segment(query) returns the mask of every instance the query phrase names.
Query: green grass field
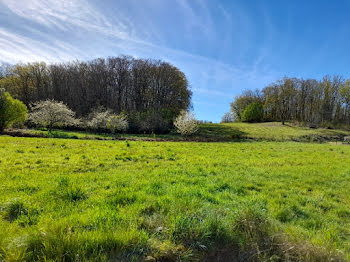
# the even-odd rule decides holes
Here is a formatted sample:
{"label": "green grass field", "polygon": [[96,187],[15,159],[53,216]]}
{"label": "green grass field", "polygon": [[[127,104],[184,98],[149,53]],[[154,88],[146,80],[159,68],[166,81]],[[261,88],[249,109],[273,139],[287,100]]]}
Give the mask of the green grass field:
{"label": "green grass field", "polygon": [[[108,141],[36,138],[15,138],[0,135],[0,260],[9,261],[106,261],[236,261],[225,258],[233,257],[240,261],[346,261],[350,255],[350,146],[339,145],[287,142],[255,142],[221,143],[117,141]],[[256,131],[255,136],[267,135],[269,126],[261,125],[261,131]],[[228,124],[226,128],[239,128],[244,132],[245,125]],[[293,131],[286,131],[282,136],[293,135]]]}

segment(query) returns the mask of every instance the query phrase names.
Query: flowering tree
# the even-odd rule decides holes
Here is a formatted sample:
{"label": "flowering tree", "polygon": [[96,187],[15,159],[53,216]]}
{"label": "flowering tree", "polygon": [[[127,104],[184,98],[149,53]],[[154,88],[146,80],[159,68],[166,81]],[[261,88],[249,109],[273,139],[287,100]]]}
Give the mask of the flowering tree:
{"label": "flowering tree", "polygon": [[91,119],[90,122],[88,124],[89,127],[95,131],[103,129],[107,129],[107,125],[111,114],[111,111],[109,110],[102,111],[98,110],[89,115]]}
{"label": "flowering tree", "polygon": [[48,128],[49,132],[51,132],[53,128],[57,126],[61,126],[74,125],[80,123],[75,117],[75,113],[70,109],[63,103],[52,100],[44,100],[46,101],[41,101],[34,105],[32,111],[29,115],[29,120],[35,124],[41,126]]}
{"label": "flowering tree", "polygon": [[118,115],[113,114],[110,110],[99,111],[97,110],[98,111],[92,113],[90,122],[88,124],[89,127],[95,130],[107,130],[107,129],[113,133],[118,132],[123,132],[127,130],[129,126],[128,121],[126,115],[122,114]]}
{"label": "flowering tree", "polygon": [[193,113],[188,111],[181,111],[181,112],[177,118],[175,119],[174,124],[177,129],[177,132],[183,135],[189,135],[193,134],[198,131],[198,126],[197,121]]}
{"label": "flowering tree", "polygon": [[122,114],[118,115],[112,115],[110,116],[107,124],[107,128],[113,133],[118,132],[116,131],[122,132],[126,131],[128,128],[128,122],[126,116]]}

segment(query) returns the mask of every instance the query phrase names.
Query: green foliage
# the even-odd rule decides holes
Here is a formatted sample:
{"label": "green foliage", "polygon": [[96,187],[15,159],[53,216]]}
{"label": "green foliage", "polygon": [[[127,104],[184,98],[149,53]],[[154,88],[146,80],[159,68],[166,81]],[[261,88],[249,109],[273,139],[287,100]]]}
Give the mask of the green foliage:
{"label": "green foliage", "polygon": [[13,99],[9,93],[4,91],[3,89],[0,89],[0,132],[1,132],[6,128],[11,127],[14,123],[23,122],[26,120],[27,116],[27,107],[20,101],[16,99]]}
{"label": "green foliage", "polygon": [[[341,261],[341,257],[349,257],[349,246],[348,229],[350,225],[349,193],[350,147],[343,145],[277,142],[208,143],[178,142],[104,141],[46,138],[16,138],[1,136],[0,141],[0,261],[141,261],[148,257],[149,261],[213,261],[217,258],[236,258],[243,261]],[[217,126],[240,128],[255,135],[268,132],[272,128],[265,123],[255,125],[240,123]],[[290,127],[275,124],[278,132],[301,132]]]}
{"label": "green foliage", "polygon": [[252,103],[247,106],[242,113],[241,117],[241,121],[246,122],[261,122],[263,119],[264,112],[262,103],[255,102],[253,103]]}

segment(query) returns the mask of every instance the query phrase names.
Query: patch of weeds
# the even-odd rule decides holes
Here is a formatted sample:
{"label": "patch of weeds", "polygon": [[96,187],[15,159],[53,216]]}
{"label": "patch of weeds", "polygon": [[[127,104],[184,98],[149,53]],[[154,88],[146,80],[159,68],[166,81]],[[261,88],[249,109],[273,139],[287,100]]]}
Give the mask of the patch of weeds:
{"label": "patch of weeds", "polygon": [[58,182],[58,187],[54,193],[56,195],[57,195],[63,200],[70,202],[77,202],[83,200],[84,200],[88,197],[86,193],[83,189],[82,187],[75,185],[71,185],[68,177],[61,177]]}
{"label": "patch of weeds", "polygon": [[278,220],[284,223],[292,221],[292,220],[301,218],[302,219],[308,218],[310,216],[305,212],[301,210],[301,209],[294,205],[290,207],[283,208],[277,212],[276,217]]}
{"label": "patch of weeds", "polygon": [[65,191],[63,194],[63,198],[68,201],[71,202],[75,202],[83,200],[87,198],[87,194],[85,192],[81,187],[77,186],[69,186]]}
{"label": "patch of weeds", "polygon": [[37,186],[22,185],[18,187],[17,190],[17,191],[22,192],[26,192],[24,193],[30,194],[37,193],[35,192],[39,191],[40,188]]}
{"label": "patch of weeds", "polygon": [[339,209],[341,210],[337,210],[337,213],[336,211],[338,217],[341,218],[343,218],[350,219],[350,211],[346,209]]}
{"label": "patch of weeds", "polygon": [[251,184],[249,184],[245,186],[246,189],[250,191],[253,191],[260,192],[261,190],[258,186]]}
{"label": "patch of weeds", "polygon": [[171,239],[176,243],[181,243],[189,247],[196,248],[200,248],[200,246],[204,245],[205,239],[209,236],[203,230],[204,222],[203,218],[198,215],[194,214],[192,215],[180,215],[175,217],[172,221],[169,234]]}
{"label": "patch of weeds", "polygon": [[116,206],[120,206],[122,207],[133,204],[137,199],[136,195],[133,193],[122,190],[118,191],[113,195],[111,202],[112,205]]}
{"label": "patch of weeds", "polygon": [[247,195],[247,193],[245,189],[245,187],[241,186],[233,188],[232,189],[232,190],[235,194],[239,196],[243,196]]}
{"label": "patch of weeds", "polygon": [[18,222],[21,226],[32,225],[33,225],[37,224],[38,220],[39,211],[38,210],[34,208],[30,208],[20,199],[14,199],[14,200],[6,205],[3,209],[3,213],[4,213],[3,217],[10,222],[14,222],[14,221]]}
{"label": "patch of weeds", "polygon": [[69,178],[64,176],[62,178],[61,176],[58,182],[59,186],[60,187],[67,187],[69,184]]}
{"label": "patch of weeds", "polygon": [[130,161],[137,162],[138,160],[138,158],[129,156],[121,156],[117,155],[115,158],[115,160],[122,160],[120,161],[126,162]]}
{"label": "patch of weeds", "polygon": [[4,218],[9,221],[12,222],[18,218],[19,217],[23,215],[25,216],[28,215],[28,209],[23,201],[19,199],[16,199],[6,205],[4,209]]}
{"label": "patch of weeds", "polygon": [[220,184],[211,189],[210,191],[214,193],[215,192],[222,192],[228,190],[232,189],[231,188],[231,186],[227,183],[224,183]]}
{"label": "patch of weeds", "polygon": [[156,202],[141,209],[140,214],[141,215],[151,216],[152,215],[157,212],[158,212],[162,209],[161,205],[157,202]]}
{"label": "patch of weeds", "polygon": [[162,241],[157,240],[153,239],[151,246],[151,253],[150,255],[146,257],[146,261],[197,261],[198,259],[193,253],[191,249],[187,248],[180,244],[175,244],[168,240],[162,242]]}
{"label": "patch of weeds", "polygon": [[154,195],[159,196],[166,194],[166,191],[162,183],[158,182],[155,182],[150,185],[148,190],[146,191],[149,193]]}

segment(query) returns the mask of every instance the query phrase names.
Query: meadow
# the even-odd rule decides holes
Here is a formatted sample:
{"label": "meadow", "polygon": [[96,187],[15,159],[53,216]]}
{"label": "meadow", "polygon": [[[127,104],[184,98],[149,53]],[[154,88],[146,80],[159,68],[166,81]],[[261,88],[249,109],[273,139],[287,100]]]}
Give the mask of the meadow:
{"label": "meadow", "polygon": [[344,145],[269,141],[212,143],[182,142],[109,141],[44,138],[18,138],[0,135],[0,260],[10,261],[208,261],[347,261],[350,257],[350,196],[348,192],[350,185],[350,146]]}

